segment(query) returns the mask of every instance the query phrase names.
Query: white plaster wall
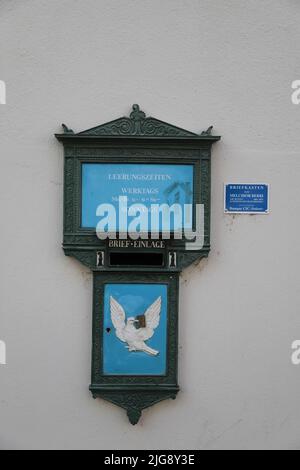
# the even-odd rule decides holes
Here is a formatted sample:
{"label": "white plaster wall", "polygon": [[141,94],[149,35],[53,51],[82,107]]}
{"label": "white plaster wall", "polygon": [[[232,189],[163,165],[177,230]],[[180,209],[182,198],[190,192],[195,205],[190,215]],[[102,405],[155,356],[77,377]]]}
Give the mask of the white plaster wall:
{"label": "white plaster wall", "polygon": [[[7,344],[7,365],[0,368],[0,447],[4,449],[207,449],[300,448],[300,368],[291,364],[291,342],[300,337],[299,263],[300,159],[300,107],[291,103],[291,81],[300,78],[300,3],[296,0],[47,0],[0,0],[0,78],[7,84],[7,105],[0,105],[0,131],[1,289],[0,338]],[[140,425],[132,427],[121,409],[90,396],[91,301],[92,289],[90,272],[75,261],[65,257],[60,247],[62,238],[62,194],[63,158],[61,145],[52,137],[62,122],[79,131],[127,114],[135,101],[149,114],[199,133],[213,123],[223,140],[213,148],[212,189],[212,252],[208,261],[187,270],[182,276],[180,324],[180,382],[182,390],[176,401],[164,402],[144,412]],[[266,182],[271,184],[271,212],[269,216],[228,216],[223,214],[223,181],[248,182]]]}

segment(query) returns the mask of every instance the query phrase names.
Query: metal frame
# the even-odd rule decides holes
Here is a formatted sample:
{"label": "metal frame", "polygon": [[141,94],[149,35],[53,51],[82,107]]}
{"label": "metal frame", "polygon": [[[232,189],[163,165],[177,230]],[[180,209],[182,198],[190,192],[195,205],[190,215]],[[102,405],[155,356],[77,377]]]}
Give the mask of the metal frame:
{"label": "metal frame", "polygon": [[[96,272],[94,276],[93,328],[92,381],[90,388],[94,398],[101,397],[127,410],[130,421],[134,424],[138,421],[143,409],[157,402],[167,398],[175,398],[179,389],[177,377],[178,317],[177,313],[178,307],[179,277],[177,273],[172,274],[166,273],[141,274],[131,273],[102,273]],[[124,283],[166,284],[168,288],[167,351],[167,370],[165,375],[107,375],[103,373],[103,348],[104,320],[103,316],[104,290],[106,284],[121,284]]]}

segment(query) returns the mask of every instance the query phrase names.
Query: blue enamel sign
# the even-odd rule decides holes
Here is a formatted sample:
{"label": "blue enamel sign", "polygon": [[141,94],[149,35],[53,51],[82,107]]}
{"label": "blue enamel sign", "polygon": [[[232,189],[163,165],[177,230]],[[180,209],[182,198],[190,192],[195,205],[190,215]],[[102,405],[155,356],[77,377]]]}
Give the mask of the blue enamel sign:
{"label": "blue enamel sign", "polygon": [[[82,228],[96,228],[100,218],[97,214],[97,210],[101,204],[112,205],[116,211],[116,230],[122,232],[128,229],[126,220],[120,223],[120,217],[119,210],[119,198],[126,196],[128,201],[128,207],[137,204],[142,204],[148,212],[150,221],[152,209],[159,205],[166,204],[170,207],[174,204],[179,205],[184,213],[184,205],[193,205],[194,183],[194,166],[182,164],[175,165],[167,164],[140,164],[108,163],[83,163],[82,168]],[[171,230],[178,230],[183,228],[192,229],[192,221],[180,221],[176,227],[173,219]],[[160,222],[160,232],[162,227],[162,222]]]}
{"label": "blue enamel sign", "polygon": [[167,335],[168,287],[164,284],[106,284],[104,298],[103,359],[103,374],[108,375],[166,375],[167,359]]}
{"label": "blue enamel sign", "polygon": [[225,184],[225,194],[224,198],[225,202],[225,213],[265,214],[269,213],[269,186],[266,184]]}

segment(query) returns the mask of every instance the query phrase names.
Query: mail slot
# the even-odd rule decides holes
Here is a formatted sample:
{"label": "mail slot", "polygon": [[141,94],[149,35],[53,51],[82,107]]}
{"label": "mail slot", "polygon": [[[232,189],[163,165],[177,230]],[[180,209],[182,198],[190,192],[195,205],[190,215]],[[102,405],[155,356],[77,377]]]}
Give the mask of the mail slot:
{"label": "mail slot", "polygon": [[110,261],[110,266],[137,267],[143,266],[144,267],[162,267],[164,264],[164,253],[153,253],[125,252],[112,252],[109,257]]}

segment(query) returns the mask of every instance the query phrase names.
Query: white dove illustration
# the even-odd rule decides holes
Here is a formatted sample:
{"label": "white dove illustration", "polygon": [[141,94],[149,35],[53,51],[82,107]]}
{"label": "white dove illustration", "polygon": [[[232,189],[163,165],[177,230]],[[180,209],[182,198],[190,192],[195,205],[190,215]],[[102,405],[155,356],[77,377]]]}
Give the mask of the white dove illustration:
{"label": "white dove illustration", "polygon": [[[116,331],[116,336],[123,342],[127,343],[129,351],[142,351],[151,355],[155,356],[159,354],[159,351],[153,349],[146,345],[145,341],[149,339],[153,336],[155,328],[159,326],[162,300],[160,296],[146,311],[145,314],[136,318],[132,317],[129,317],[126,323],[126,315],[122,306],[111,296],[110,301],[111,319]],[[144,326],[141,326],[141,319]],[[136,327],[137,323],[140,327]]]}

